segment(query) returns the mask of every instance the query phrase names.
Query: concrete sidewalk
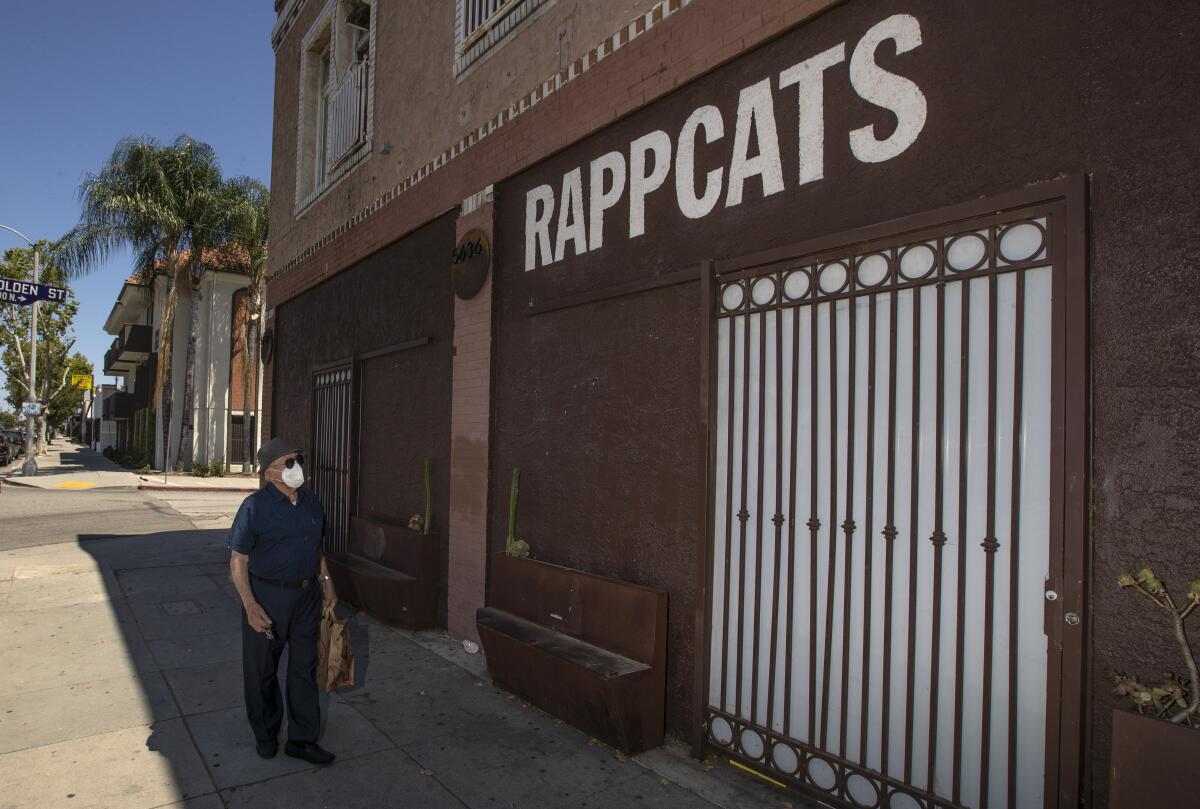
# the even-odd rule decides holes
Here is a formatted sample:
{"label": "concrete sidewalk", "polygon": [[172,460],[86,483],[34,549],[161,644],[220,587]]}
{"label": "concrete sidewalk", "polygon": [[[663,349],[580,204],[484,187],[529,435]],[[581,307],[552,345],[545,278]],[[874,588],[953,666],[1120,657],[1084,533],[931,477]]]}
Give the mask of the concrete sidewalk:
{"label": "concrete sidewalk", "polygon": [[20,473],[22,458],[9,466],[6,482],[13,485],[63,490],[108,489],[139,489],[147,491],[250,493],[258,488],[257,478],[234,475],[219,477],[198,477],[188,474],[171,473],[165,476],[160,472],[140,474],[125,468],[107,458],[101,453],[63,438],[59,438],[49,443],[46,456],[36,458],[39,468],[37,476],[27,477]]}
{"label": "concrete sidewalk", "polygon": [[720,761],[694,762],[678,744],[629,759],[489,684],[482,660],[436,633],[404,633],[358,615],[350,623],[357,662],[354,688],[322,697],[324,728],[321,743],[339,755],[336,764],[321,770],[281,754],[268,762],[257,757],[245,718],[241,691],[239,607],[228,581],[224,530],[164,532],[137,537],[97,538],[0,553],[0,643],[6,654],[0,677],[0,804],[6,809],[218,807],[392,807],[473,809],[579,807],[594,809],[808,806],[796,796],[757,781]]}
{"label": "concrete sidewalk", "polygon": [[62,438],[48,442],[47,455],[37,457],[38,471],[36,476],[26,477],[20,472],[24,457],[10,465],[5,484],[34,487],[44,489],[79,490],[100,488],[107,489],[135,489],[139,481],[137,475],[105,457],[100,453]]}

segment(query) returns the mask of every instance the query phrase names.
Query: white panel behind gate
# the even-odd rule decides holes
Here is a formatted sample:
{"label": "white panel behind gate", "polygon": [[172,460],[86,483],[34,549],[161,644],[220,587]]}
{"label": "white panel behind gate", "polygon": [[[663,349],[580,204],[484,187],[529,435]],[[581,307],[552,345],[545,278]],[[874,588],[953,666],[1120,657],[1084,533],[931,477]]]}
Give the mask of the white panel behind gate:
{"label": "white panel behind gate", "polygon": [[719,284],[716,329],[711,650],[708,690],[710,742],[845,806],[1039,808],[1043,803],[1048,662],[1042,597],[1050,560],[1051,270],[1046,221],[1020,220],[910,245],[884,245],[862,255],[789,263]]}

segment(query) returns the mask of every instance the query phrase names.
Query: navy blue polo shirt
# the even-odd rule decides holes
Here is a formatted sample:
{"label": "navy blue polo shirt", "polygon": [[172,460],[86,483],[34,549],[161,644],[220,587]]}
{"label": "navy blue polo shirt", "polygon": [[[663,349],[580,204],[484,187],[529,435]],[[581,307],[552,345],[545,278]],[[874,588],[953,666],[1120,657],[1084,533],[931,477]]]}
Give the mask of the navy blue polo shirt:
{"label": "navy blue polo shirt", "polygon": [[227,548],[249,556],[249,573],[260,577],[283,580],[298,580],[316,576],[319,571],[319,557],[324,525],[324,512],[316,496],[306,485],[299,488],[296,505],[275,486],[268,484],[246,498],[238,510],[226,543]]}

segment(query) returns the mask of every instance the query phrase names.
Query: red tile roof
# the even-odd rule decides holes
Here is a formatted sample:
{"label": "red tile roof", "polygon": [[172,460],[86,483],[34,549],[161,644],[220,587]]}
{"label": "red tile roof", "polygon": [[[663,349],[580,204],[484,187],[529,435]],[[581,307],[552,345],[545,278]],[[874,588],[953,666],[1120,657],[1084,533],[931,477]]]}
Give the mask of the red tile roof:
{"label": "red tile roof", "polygon": [[[204,252],[204,262],[206,270],[232,273],[249,274],[249,252],[243,247],[234,243],[217,248],[210,248]],[[183,250],[180,257],[186,263],[190,258],[190,250]],[[165,272],[160,261],[155,264],[155,272]]]}

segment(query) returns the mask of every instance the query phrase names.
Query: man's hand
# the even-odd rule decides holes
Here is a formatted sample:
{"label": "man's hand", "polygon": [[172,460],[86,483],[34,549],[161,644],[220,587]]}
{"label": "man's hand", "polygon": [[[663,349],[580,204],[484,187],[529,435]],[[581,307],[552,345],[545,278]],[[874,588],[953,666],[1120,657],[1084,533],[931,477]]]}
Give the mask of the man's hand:
{"label": "man's hand", "polygon": [[329,609],[336,607],[338,601],[332,579],[322,580],[325,607]]}
{"label": "man's hand", "polygon": [[255,600],[246,605],[247,620],[251,628],[260,633],[265,633],[272,626],[272,621],[264,609]]}

